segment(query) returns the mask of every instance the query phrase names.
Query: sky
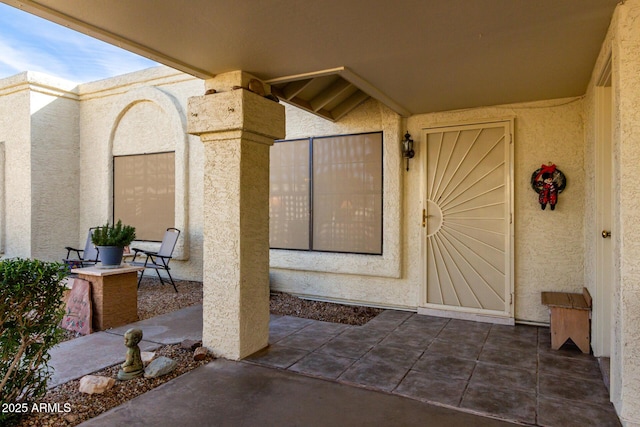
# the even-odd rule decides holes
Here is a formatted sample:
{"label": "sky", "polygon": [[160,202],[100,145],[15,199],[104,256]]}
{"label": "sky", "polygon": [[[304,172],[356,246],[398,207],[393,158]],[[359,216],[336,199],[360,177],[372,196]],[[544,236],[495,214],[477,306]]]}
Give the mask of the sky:
{"label": "sky", "polygon": [[91,82],[155,66],[155,62],[59,25],[32,15],[0,2],[0,79],[26,71],[36,71],[77,83]]}

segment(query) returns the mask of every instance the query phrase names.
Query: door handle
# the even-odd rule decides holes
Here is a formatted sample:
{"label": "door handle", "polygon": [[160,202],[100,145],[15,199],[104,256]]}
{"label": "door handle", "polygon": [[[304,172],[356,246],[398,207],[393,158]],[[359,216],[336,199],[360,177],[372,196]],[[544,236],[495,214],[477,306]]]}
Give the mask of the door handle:
{"label": "door handle", "polygon": [[603,230],[602,233],[602,237],[605,238],[610,238],[611,236],[611,231],[609,231]]}
{"label": "door handle", "polygon": [[425,227],[426,227],[426,223],[427,219],[432,217],[435,215],[428,215],[426,209],[423,209],[422,218],[422,226]]}

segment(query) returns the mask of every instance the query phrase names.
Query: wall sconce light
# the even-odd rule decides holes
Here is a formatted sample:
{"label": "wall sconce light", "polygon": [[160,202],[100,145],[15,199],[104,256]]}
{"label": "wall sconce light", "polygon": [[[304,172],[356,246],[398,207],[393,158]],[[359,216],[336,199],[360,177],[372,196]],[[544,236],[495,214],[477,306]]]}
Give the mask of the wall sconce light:
{"label": "wall sconce light", "polygon": [[407,164],[406,170],[409,171],[409,159],[413,158],[415,154],[413,147],[413,142],[415,142],[411,139],[411,135],[407,132],[404,137],[404,140],[401,141],[402,145],[402,153],[404,158],[406,158]]}

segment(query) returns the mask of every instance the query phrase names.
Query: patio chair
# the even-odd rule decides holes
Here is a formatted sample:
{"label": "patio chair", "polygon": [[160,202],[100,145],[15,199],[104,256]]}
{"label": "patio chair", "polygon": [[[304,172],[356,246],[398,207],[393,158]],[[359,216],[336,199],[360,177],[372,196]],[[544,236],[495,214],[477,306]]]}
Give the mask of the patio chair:
{"label": "patio chair", "polygon": [[[142,267],[154,269],[159,277],[162,284],[166,284],[163,279],[158,270],[162,270],[166,271],[175,291],[178,292],[170,271],[169,263],[172,258],[172,254],[179,236],[180,230],[171,227],[166,230],[160,247],[157,252],[147,251],[141,249],[133,248],[134,254],[133,260],[128,264]],[[144,262],[135,260],[139,254],[146,257]],[[138,288],[143,276],[146,270],[142,270],[138,282]]]}
{"label": "patio chair", "polygon": [[[69,246],[65,247],[67,254],[63,261],[71,269],[92,266],[100,261],[98,248],[92,243],[92,237],[94,230],[98,227],[93,227],[89,229],[86,240],[84,249],[77,249]],[[71,258],[72,251],[76,253],[76,258]]]}

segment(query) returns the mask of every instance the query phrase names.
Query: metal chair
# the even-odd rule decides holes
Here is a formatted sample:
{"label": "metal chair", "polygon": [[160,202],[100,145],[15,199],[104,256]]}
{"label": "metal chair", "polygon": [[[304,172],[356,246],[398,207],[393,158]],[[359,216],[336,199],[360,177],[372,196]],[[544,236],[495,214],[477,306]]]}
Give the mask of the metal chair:
{"label": "metal chair", "polygon": [[[134,255],[133,260],[128,264],[147,268],[151,268],[155,270],[162,284],[166,284],[163,279],[158,270],[162,270],[166,271],[174,288],[175,292],[178,292],[176,286],[170,273],[169,263],[172,258],[172,254],[179,236],[180,230],[171,227],[166,230],[160,247],[157,252],[148,251],[136,248],[132,248]],[[146,255],[145,261],[136,261],[136,259],[139,254]],[[146,270],[142,270],[138,282],[138,288],[142,278]]]}
{"label": "metal chair", "polygon": [[[94,230],[98,227],[93,227],[89,229],[86,240],[84,249],[77,249],[69,246],[65,247],[67,254],[63,261],[70,269],[82,267],[92,266],[100,261],[99,252],[98,248],[92,243],[92,237]],[[72,252],[76,253],[77,258],[70,258]]]}

